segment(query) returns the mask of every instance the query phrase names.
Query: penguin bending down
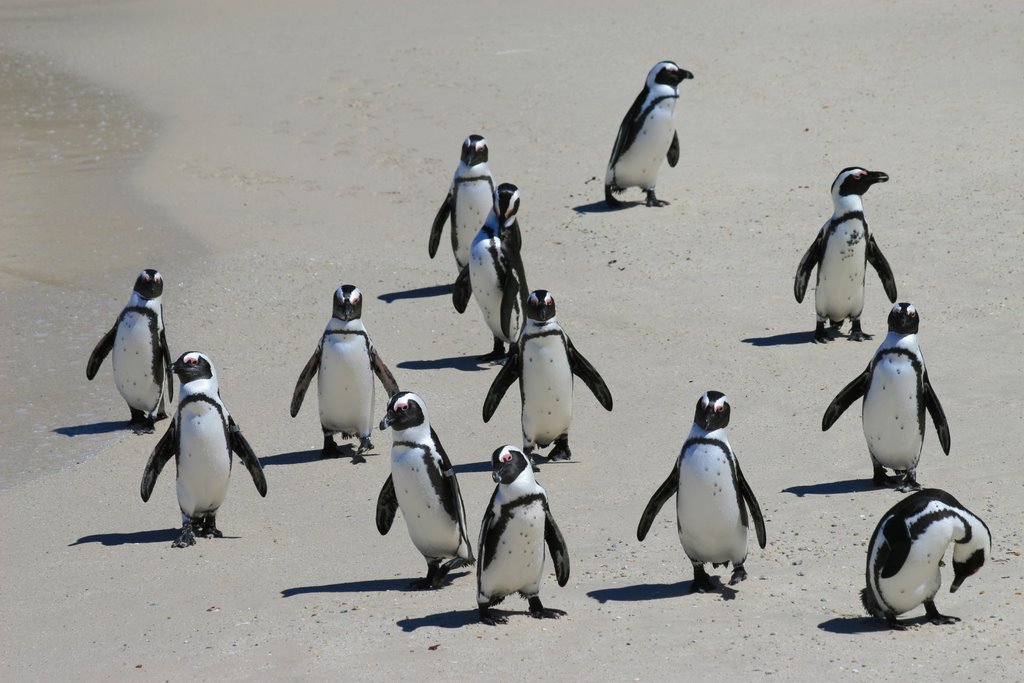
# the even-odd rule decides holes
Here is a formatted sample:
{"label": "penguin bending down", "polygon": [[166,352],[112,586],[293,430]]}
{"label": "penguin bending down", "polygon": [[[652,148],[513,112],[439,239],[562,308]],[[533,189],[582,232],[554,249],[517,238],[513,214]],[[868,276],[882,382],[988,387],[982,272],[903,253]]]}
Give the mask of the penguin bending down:
{"label": "penguin bending down", "polygon": [[765,526],[759,505],[743,474],[727,437],[727,428],[730,417],[730,405],[726,396],[718,391],[707,391],[697,402],[693,426],[670,475],[653,495],[642,515],[637,531],[638,540],[643,541],[663,504],[675,494],[677,498],[677,525],[681,543],[694,568],[694,577],[691,592],[707,592],[715,590],[703,566],[708,561],[715,567],[733,564],[733,573],[729,583],[733,585],[747,578],[744,564],[747,553],[748,512],[754,523],[759,546],[763,549],[766,545]]}
{"label": "penguin bending down", "polygon": [[144,471],[140,489],[142,501],[148,502],[161,470],[173,456],[176,461],[177,473],[176,482],[177,498],[182,514],[182,533],[171,547],[186,547],[196,544],[196,535],[208,538],[223,537],[216,525],[216,514],[226,496],[232,464],[231,453],[236,453],[250,474],[260,495],[266,497],[267,485],[259,460],[221,399],[216,373],[211,360],[204,354],[196,352],[184,353],[171,367],[181,382],[178,408],[168,428],[151,454]]}
{"label": "penguin bending down", "polygon": [[316,349],[303,369],[294,390],[290,411],[292,418],[297,415],[313,375],[318,374],[318,402],[323,435],[322,457],[339,454],[339,449],[332,435],[340,432],[344,438],[359,437],[360,443],[355,457],[361,460],[361,454],[373,447],[369,437],[372,428],[375,385],[373,379],[374,373],[390,396],[398,392],[399,388],[392,374],[374,347],[361,320],[362,295],[359,289],[351,285],[343,285],[336,290],[333,300],[333,313]]}
{"label": "penguin bending down", "polygon": [[492,455],[492,477],[497,485],[482,519],[478,552],[480,560],[477,568],[478,606],[481,622],[491,625],[507,622],[507,617],[491,614],[490,607],[499,603],[507,596],[517,592],[529,601],[529,614],[535,618],[557,618],[567,613],[561,610],[544,608],[539,597],[539,589],[542,578],[546,544],[551,554],[559,586],[565,586],[570,576],[570,564],[566,544],[550,510],[545,489],[536,482],[527,456],[512,445],[497,448]]}
{"label": "penguin bending down", "polygon": [[161,274],[153,269],[146,269],[137,276],[130,300],[113,325],[96,346],[89,358],[86,371],[87,380],[92,380],[106,356],[113,351],[112,362],[115,384],[129,407],[131,415],[129,425],[136,434],[153,433],[155,421],[167,417],[163,397],[163,382],[166,374],[168,400],[173,400],[173,382],[170,353],[167,343],[162,315],[162,298],[163,282]]}
{"label": "penguin bending down", "polygon": [[607,168],[605,180],[605,200],[609,207],[618,207],[623,204],[613,195],[631,187],[639,187],[646,192],[646,206],[665,206],[667,202],[657,199],[655,192],[656,179],[663,160],[667,158],[670,167],[676,167],[680,150],[676,126],[676,105],[679,95],[678,86],[684,80],[693,78],[693,74],[670,61],[662,61],[655,65],[647,75],[645,85],[626,114],[620,126]]}
{"label": "penguin bending down", "polygon": [[474,560],[465,520],[465,511],[455,472],[446,452],[430,424],[423,399],[411,392],[399,392],[389,399],[387,411],[379,426],[381,430],[391,427],[395,432],[391,457],[391,472],[379,494],[376,510],[376,524],[381,536],[389,532],[398,509],[402,510],[411,540],[427,561],[428,572],[426,577],[413,583],[411,587],[417,590],[438,588],[450,570],[474,564]]}
{"label": "penguin bending down", "polygon": [[965,580],[981,569],[991,551],[991,537],[987,525],[948,493],[937,489],[925,489],[909,496],[895,505],[881,518],[872,535],[868,547],[866,571],[866,586],[861,592],[862,603],[869,614],[885,621],[894,629],[905,631],[906,627],[895,618],[923,604],[928,618],[934,624],[948,624],[959,622],[959,618],[940,614],[933,601],[941,585],[940,565],[947,548],[952,543],[954,547],[952,557],[954,576],[949,593],[956,592]]}
{"label": "penguin bending down", "polygon": [[[943,452],[948,455],[950,448],[950,432],[944,412],[929,379],[917,338],[919,318],[916,308],[910,303],[898,303],[891,309],[888,319],[888,333],[864,372],[842,389],[825,411],[821,429],[826,432],[854,401],[862,397],[862,424],[873,466],[873,482],[880,486],[894,486],[901,492],[921,489],[916,479],[916,469],[922,451],[925,427],[925,409],[931,414]],[[884,472],[885,467],[903,473],[902,478],[890,478]]]}
{"label": "penguin bending down", "polygon": [[484,423],[488,422],[511,384],[519,379],[522,410],[521,417],[524,451],[531,462],[534,448],[556,444],[548,457],[552,460],[568,460],[571,456],[568,440],[573,408],[573,375],[579,376],[606,410],[612,411],[612,396],[600,374],[576,349],[555,318],[555,303],[549,291],[537,290],[530,294],[525,306],[527,320],[516,346],[512,347],[509,358],[492,383],[486,396],[482,411]]}
{"label": "penguin bending down", "polygon": [[471,295],[475,297],[486,322],[494,337],[494,344],[491,352],[480,357],[480,361],[502,361],[506,356],[504,343],[515,344],[519,336],[522,322],[522,312],[528,291],[521,255],[521,235],[516,216],[520,203],[519,189],[514,185],[504,182],[495,191],[492,209],[470,246],[470,262],[461,271],[454,285],[453,302],[455,308],[461,315],[466,309]]}
{"label": "penguin bending down", "polygon": [[434,219],[429,239],[428,252],[431,259],[435,257],[445,222],[451,217],[451,244],[459,272],[468,265],[471,242],[485,221],[494,203],[494,181],[488,166],[488,149],[486,141],[481,135],[468,136],[462,145],[461,158],[446,196]]}
{"label": "penguin bending down", "polygon": [[831,187],[834,211],[800,261],[794,283],[794,295],[799,304],[803,300],[811,272],[817,267],[815,298],[816,321],[815,340],[824,344],[832,339],[825,329],[825,321],[829,319],[832,328],[838,330],[846,318],[851,318],[851,330],[848,339],[854,342],[872,338],[861,330],[860,316],[863,310],[866,263],[870,263],[878,273],[889,301],[895,303],[897,295],[896,284],[890,267],[869,230],[863,211],[863,195],[873,184],[887,182],[888,174],[856,167],[849,167],[839,172]]}

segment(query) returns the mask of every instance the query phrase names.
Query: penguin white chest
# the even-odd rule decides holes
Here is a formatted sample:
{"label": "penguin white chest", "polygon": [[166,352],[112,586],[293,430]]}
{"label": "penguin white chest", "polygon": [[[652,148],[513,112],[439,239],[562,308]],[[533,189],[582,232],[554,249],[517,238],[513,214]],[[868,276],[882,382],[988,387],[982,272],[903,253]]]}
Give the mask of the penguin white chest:
{"label": "penguin white chest", "polygon": [[177,479],[176,488],[179,505],[185,515],[192,516],[216,511],[225,500],[231,469],[230,452],[222,419],[214,407],[203,401],[195,401],[185,405],[180,411],[179,453],[177,463]]}
{"label": "penguin white chest", "polygon": [[531,443],[545,446],[568,432],[572,418],[573,379],[564,343],[560,335],[553,334],[527,340],[523,345],[521,378],[523,398],[522,415],[522,426],[524,437]]}
{"label": "penguin white chest", "polygon": [[[938,522],[930,525],[922,534],[912,541],[909,554],[900,570],[893,577],[877,579],[877,589],[884,605],[896,614],[901,614],[915,608],[936,595],[941,585],[941,576],[939,564],[951,540],[951,533],[948,522]],[[885,540],[880,533],[874,552]],[[904,523],[896,520],[889,523]]]}
{"label": "penguin white chest", "polygon": [[509,328],[511,338],[507,338],[502,331],[501,316],[501,304],[503,293],[503,274],[512,266],[503,257],[501,240],[497,238],[490,238],[478,236],[472,244],[470,252],[470,277],[473,294],[488,326],[494,336],[507,343],[514,343],[518,337],[521,325],[519,298],[517,294],[513,304]]}
{"label": "penguin white chest", "polygon": [[131,407],[148,413],[157,409],[161,397],[162,383],[158,383],[159,378],[154,376],[154,355],[159,350],[154,347],[154,336],[150,329],[150,318],[145,315],[134,312],[127,312],[122,318],[118,326],[112,351],[112,363],[115,383],[121,395]]}
{"label": "penguin white chest", "polygon": [[369,437],[372,424],[372,413],[375,387],[365,338],[357,334],[329,334],[324,340],[318,377],[318,393],[321,424],[329,431]]}
{"label": "penguin white chest", "polygon": [[492,529],[490,533],[500,533],[500,537],[496,539],[494,556],[480,575],[480,592],[490,598],[506,596],[521,590],[526,595],[536,595],[539,589],[546,552],[544,542],[545,515],[541,501],[537,500],[526,505],[507,506],[494,518],[506,521],[505,529]]}
{"label": "penguin white chest", "polygon": [[678,532],[685,552],[691,560],[703,562],[742,562],[746,555],[747,529],[742,523],[739,502],[730,462],[723,449],[715,445],[695,444],[687,448],[679,466],[679,486],[677,496]]}
{"label": "penguin white chest", "polygon": [[881,465],[893,469],[902,470],[916,466],[921,454],[923,442],[923,413],[922,380],[909,357],[899,353],[883,353],[876,359],[872,372],[869,386],[863,400],[862,411],[863,429],[870,452]]}
{"label": "penguin white chest", "polygon": [[445,510],[442,500],[444,488],[438,460],[419,447],[394,446],[392,452],[392,479],[399,506],[405,519],[410,537],[417,549],[427,558],[454,557],[457,553],[461,539],[457,520]]}
{"label": "penguin white chest", "polygon": [[483,225],[493,205],[493,190],[491,184],[487,178],[475,180],[456,181],[452,215],[453,228],[452,235],[454,253],[460,269],[469,263],[471,245],[475,236]]}
{"label": "penguin white chest", "polygon": [[645,118],[632,144],[609,171],[607,180],[618,187],[628,187],[637,186],[645,189],[654,188],[658,171],[666,158],[676,127],[675,114],[676,98],[668,98],[660,101]]}
{"label": "penguin white chest", "polygon": [[833,321],[841,321],[848,317],[859,317],[864,308],[864,289],[867,240],[863,222],[857,219],[850,219],[839,224],[829,236],[818,269],[818,276],[815,297],[816,311],[819,316],[828,318]]}

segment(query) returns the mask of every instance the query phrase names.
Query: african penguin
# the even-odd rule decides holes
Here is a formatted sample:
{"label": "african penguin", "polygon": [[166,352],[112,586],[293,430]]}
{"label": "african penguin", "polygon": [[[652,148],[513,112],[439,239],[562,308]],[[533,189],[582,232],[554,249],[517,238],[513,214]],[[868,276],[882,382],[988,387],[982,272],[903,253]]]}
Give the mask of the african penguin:
{"label": "african penguin", "polygon": [[626,114],[620,126],[608,164],[605,180],[605,201],[612,208],[623,204],[613,195],[631,187],[639,187],[646,192],[646,206],[665,206],[667,202],[657,199],[655,192],[656,179],[663,159],[667,158],[669,165],[674,168],[678,162],[680,149],[675,120],[679,84],[684,80],[693,78],[693,74],[670,61],[661,61],[648,72],[645,85]]}
{"label": "african penguin", "polygon": [[502,361],[506,356],[504,342],[514,345],[520,334],[522,308],[529,292],[521,256],[521,235],[516,216],[520,203],[519,189],[514,185],[504,182],[495,190],[493,208],[471,244],[469,264],[462,269],[454,285],[453,302],[455,308],[461,315],[466,309],[470,295],[474,296],[493,335],[494,343],[492,351],[480,357],[480,361]]}
{"label": "african penguin", "polygon": [[494,183],[488,164],[488,148],[486,140],[482,136],[474,134],[466,138],[462,146],[461,158],[446,196],[434,219],[427,250],[431,259],[435,257],[445,223],[451,216],[451,238],[452,248],[459,270],[468,265],[470,244],[484,222],[493,205]]}
{"label": "african penguin", "polygon": [[163,281],[161,274],[153,269],[145,269],[137,276],[129,302],[119,315],[113,326],[101,339],[89,357],[86,372],[87,379],[92,381],[106,356],[112,351],[112,367],[116,386],[129,407],[131,415],[129,426],[138,434],[154,432],[154,422],[166,417],[163,396],[164,378],[166,374],[168,400],[173,400],[173,382],[170,353],[167,344],[162,313],[162,299]]}
{"label": "african penguin", "polygon": [[954,577],[949,593],[956,592],[965,580],[980,570],[991,552],[991,537],[987,525],[948,493],[938,489],[925,489],[908,496],[884,514],[873,532],[868,547],[866,570],[866,585],[861,594],[862,602],[869,615],[885,620],[894,629],[903,630],[907,627],[895,618],[923,604],[929,621],[934,624],[949,624],[957,622],[959,618],[940,614],[933,601],[941,585],[940,565],[950,543],[954,545],[952,556]]}
{"label": "african penguin", "polygon": [[361,454],[373,447],[369,437],[372,428],[375,384],[373,375],[379,379],[390,397],[400,390],[392,374],[374,347],[361,320],[362,295],[359,289],[351,285],[343,285],[334,292],[332,317],[328,322],[316,349],[303,369],[294,390],[290,411],[292,418],[297,415],[313,375],[318,373],[318,393],[320,417],[323,434],[323,458],[338,454],[340,450],[332,435],[340,432],[344,438],[358,437],[360,442],[356,455],[361,460]]}
{"label": "african penguin", "polygon": [[[919,490],[920,486],[916,480],[916,469],[922,451],[925,428],[925,409],[931,414],[943,452],[948,455],[950,448],[949,427],[941,405],[929,379],[917,338],[919,318],[916,308],[910,303],[898,303],[891,309],[888,319],[888,333],[865,370],[838,393],[825,411],[821,429],[826,432],[852,403],[863,396],[862,424],[873,466],[873,483],[882,486],[894,486],[901,491]],[[903,473],[902,478],[889,478],[884,471],[884,467]]]}
{"label": "african penguin", "polygon": [[496,449],[492,455],[492,477],[497,485],[485,512],[481,525],[478,552],[480,559],[477,569],[478,607],[481,622],[491,625],[507,622],[507,618],[490,612],[490,607],[499,603],[507,596],[517,592],[529,602],[529,614],[535,618],[557,618],[567,613],[561,610],[545,608],[538,597],[545,556],[545,543],[550,551],[559,586],[565,586],[570,576],[570,564],[566,544],[549,508],[546,491],[536,482],[529,460],[525,454],[510,444]]}
{"label": "african penguin", "polygon": [[803,300],[811,272],[817,267],[815,298],[816,321],[815,340],[822,343],[832,340],[825,328],[825,321],[829,319],[832,328],[838,330],[846,318],[850,318],[852,325],[848,340],[861,341],[872,337],[861,330],[860,317],[864,307],[864,292],[866,263],[870,263],[878,273],[889,301],[895,303],[897,292],[892,270],[869,230],[863,211],[863,196],[873,184],[887,182],[889,178],[887,174],[858,167],[849,167],[842,170],[833,182],[831,190],[834,207],[833,215],[821,228],[816,238],[800,261],[794,283],[794,295],[799,304]]}
{"label": "african penguin", "polygon": [[696,407],[693,427],[669,476],[653,495],[642,515],[637,531],[638,540],[643,541],[663,504],[675,494],[677,498],[677,522],[679,537],[684,551],[694,566],[694,578],[690,592],[706,592],[716,590],[702,565],[709,561],[715,567],[733,564],[734,569],[729,584],[733,585],[748,577],[743,565],[747,555],[748,511],[753,520],[759,546],[763,549],[766,544],[764,521],[757,501],[741,470],[727,436],[731,410],[727,397],[718,391],[708,391],[701,396]]}
{"label": "african penguin", "polygon": [[555,318],[555,301],[548,290],[535,290],[527,299],[525,309],[527,319],[517,344],[510,351],[510,357],[490,386],[483,405],[483,421],[488,422],[511,384],[519,379],[522,411],[521,420],[525,453],[531,461],[534,448],[556,444],[548,457],[552,460],[566,460],[571,457],[568,436],[573,410],[573,375],[579,376],[606,410],[612,410],[612,396],[600,374],[576,349]]}
{"label": "african penguin", "polygon": [[410,586],[417,590],[438,588],[450,570],[474,564],[474,560],[465,520],[465,511],[455,472],[446,452],[430,424],[423,399],[412,392],[399,392],[389,399],[387,411],[379,426],[381,430],[391,427],[395,432],[391,456],[391,472],[379,494],[376,510],[377,529],[383,536],[389,532],[398,509],[402,510],[411,540],[427,561],[428,572],[425,578],[416,581]]}
{"label": "african penguin", "polygon": [[141,497],[144,502],[148,501],[161,470],[171,458],[175,458],[177,470],[176,485],[178,503],[182,513],[182,531],[171,547],[186,547],[196,544],[196,535],[208,538],[223,537],[216,525],[216,515],[226,496],[232,464],[231,452],[236,453],[251,476],[260,495],[266,497],[267,485],[259,460],[221,399],[216,373],[211,360],[203,353],[187,352],[170,366],[181,382],[178,408],[168,428],[152,452],[145,468],[140,488]]}

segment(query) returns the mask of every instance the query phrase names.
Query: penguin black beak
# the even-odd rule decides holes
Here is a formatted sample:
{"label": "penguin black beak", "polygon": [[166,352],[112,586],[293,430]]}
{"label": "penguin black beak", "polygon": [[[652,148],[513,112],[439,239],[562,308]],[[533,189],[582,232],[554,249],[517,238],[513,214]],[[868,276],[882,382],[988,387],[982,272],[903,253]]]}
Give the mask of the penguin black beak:
{"label": "penguin black beak", "polygon": [[889,177],[886,173],[877,171],[873,171],[868,173],[868,179],[871,184],[888,182]]}
{"label": "penguin black beak", "polygon": [[494,470],[492,473],[492,478],[495,483],[500,483],[502,479],[501,473],[500,469],[498,470]]}
{"label": "penguin black beak", "polygon": [[684,80],[689,80],[694,78],[694,75],[690,72],[684,69],[680,69],[678,77],[680,82]]}
{"label": "penguin black beak", "polygon": [[389,428],[394,420],[392,413],[388,412],[382,419],[379,424],[379,430],[383,431]]}

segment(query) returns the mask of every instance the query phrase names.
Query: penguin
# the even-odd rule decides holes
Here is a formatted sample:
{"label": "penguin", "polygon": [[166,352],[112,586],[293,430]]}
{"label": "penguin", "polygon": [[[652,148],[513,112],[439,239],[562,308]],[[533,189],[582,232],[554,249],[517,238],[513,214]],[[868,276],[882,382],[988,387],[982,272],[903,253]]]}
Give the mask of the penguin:
{"label": "penguin", "polygon": [[137,434],[154,433],[156,421],[167,417],[163,396],[164,376],[167,383],[167,400],[173,400],[174,391],[169,348],[167,343],[162,312],[163,278],[157,270],[145,269],[137,276],[130,299],[111,328],[99,341],[89,358],[86,371],[87,380],[93,379],[106,356],[113,351],[112,362],[115,384],[130,409],[131,418],[128,425]]}
{"label": "penguin", "polygon": [[694,79],[694,75],[671,61],[662,61],[653,66],[647,76],[645,85],[626,114],[620,126],[608,164],[605,180],[605,199],[608,207],[619,207],[623,204],[614,195],[630,187],[640,187],[646,194],[647,207],[664,206],[669,203],[658,199],[655,194],[656,179],[663,159],[667,158],[669,165],[674,168],[678,162],[680,149],[676,125],[676,106],[679,95],[678,87],[683,80]]}
{"label": "penguin", "polygon": [[488,146],[484,137],[474,134],[466,138],[462,146],[460,162],[455,172],[447,194],[433,221],[428,247],[428,252],[431,259],[435,257],[445,223],[451,216],[451,243],[459,272],[469,263],[470,244],[484,222],[493,205],[494,181],[488,166]]}
{"label": "penguin", "polygon": [[885,172],[869,171],[859,167],[847,167],[838,174],[831,187],[834,210],[832,217],[825,223],[799,263],[794,284],[794,294],[798,304],[803,301],[811,272],[817,267],[817,275],[815,295],[816,325],[814,336],[816,342],[826,343],[832,340],[825,328],[825,320],[829,320],[833,329],[838,331],[846,318],[851,318],[851,330],[848,340],[859,341],[873,337],[862,331],[860,318],[864,305],[864,288],[867,262],[871,264],[878,274],[890,303],[896,302],[897,289],[891,268],[868,228],[863,211],[863,196],[873,184],[887,182],[889,178]]}
{"label": "penguin", "polygon": [[727,436],[731,407],[726,395],[716,391],[708,391],[701,396],[696,407],[693,427],[669,476],[653,495],[642,515],[637,531],[638,540],[643,541],[661,507],[673,494],[677,494],[677,525],[681,543],[694,568],[694,578],[690,592],[709,592],[715,590],[703,566],[708,561],[715,567],[733,564],[733,572],[729,584],[734,585],[748,577],[744,565],[747,554],[747,538],[749,519],[753,518],[758,544],[763,549],[766,545],[766,535],[763,517],[757,501],[741,470]]}
{"label": "penguin", "polygon": [[897,621],[896,617],[923,604],[929,621],[936,625],[956,623],[961,619],[939,613],[933,601],[941,585],[940,565],[950,543],[954,545],[952,556],[954,577],[949,593],[955,593],[966,579],[980,570],[991,552],[991,535],[986,523],[946,492],[938,489],[925,489],[906,497],[882,516],[871,537],[868,547],[866,570],[866,585],[861,594],[862,602],[869,615],[886,621],[891,628],[905,631],[906,625]]}
{"label": "penguin", "polygon": [[410,584],[414,590],[435,589],[440,587],[444,578],[451,570],[474,564],[474,558],[467,530],[465,510],[457,479],[450,460],[429,421],[425,404],[422,398],[412,392],[399,392],[390,398],[386,414],[379,425],[381,431],[390,427],[395,431],[391,457],[391,472],[379,494],[376,510],[376,525],[381,535],[386,535],[392,526],[397,510],[401,507],[412,542],[425,557],[428,567],[427,576]]}
{"label": "penguin", "polygon": [[489,421],[509,387],[518,379],[522,406],[521,419],[525,455],[533,462],[532,455],[535,448],[554,444],[549,460],[567,460],[571,458],[568,435],[573,409],[573,375],[580,377],[605,409],[611,412],[613,402],[609,389],[597,370],[576,349],[555,318],[555,301],[548,290],[535,290],[527,299],[525,309],[527,320],[516,346],[511,349],[509,359],[492,382],[485,399],[482,412],[484,423]]}
{"label": "penguin", "polygon": [[175,457],[177,472],[176,483],[177,497],[182,516],[182,531],[171,547],[187,547],[196,544],[196,535],[208,538],[219,538],[223,535],[216,525],[216,515],[226,496],[232,465],[231,452],[236,453],[252,478],[258,492],[264,498],[267,493],[267,484],[259,460],[221,399],[216,372],[209,357],[199,352],[187,352],[170,366],[181,382],[178,408],[170,424],[151,454],[145,468],[140,488],[141,500],[148,502],[159,474],[170,459]]}
{"label": "penguin", "polygon": [[320,417],[323,433],[322,458],[336,455],[341,451],[332,436],[340,432],[344,438],[358,437],[360,442],[356,455],[360,459],[363,452],[373,448],[370,438],[374,400],[374,373],[390,396],[400,391],[398,385],[389,369],[374,347],[361,320],[362,294],[358,288],[347,284],[336,289],[333,299],[333,312],[316,349],[302,370],[294,390],[290,410],[291,417],[296,417],[313,376],[319,372],[318,391]]}
{"label": "penguin", "polygon": [[516,216],[520,205],[519,188],[509,183],[501,183],[495,192],[492,209],[470,246],[470,262],[460,272],[453,289],[453,305],[460,314],[466,310],[470,296],[474,296],[493,335],[494,343],[492,351],[478,360],[500,362],[506,358],[504,343],[515,344],[519,336],[523,306],[529,292],[521,256],[521,235]]}
{"label": "penguin", "polygon": [[[854,401],[862,397],[862,424],[873,466],[873,483],[879,486],[888,486],[904,492],[921,489],[915,476],[922,449],[925,429],[925,409],[931,416],[943,451],[948,456],[950,449],[950,432],[944,412],[929,379],[917,338],[919,316],[915,306],[909,303],[899,303],[892,307],[888,317],[888,333],[865,370],[838,393],[824,413],[821,430],[827,431]],[[896,479],[885,475],[885,467],[904,474]]]}
{"label": "penguin", "polygon": [[545,543],[550,552],[559,586],[565,587],[570,575],[570,562],[565,541],[551,513],[545,489],[537,484],[527,455],[509,444],[495,450],[492,455],[492,477],[497,485],[488,505],[481,523],[478,551],[480,561],[477,567],[477,602],[481,622],[491,625],[507,622],[507,618],[490,612],[490,607],[499,603],[507,596],[517,592],[528,601],[530,615],[535,618],[559,618],[567,613],[561,610],[544,607],[539,596],[545,558]]}

